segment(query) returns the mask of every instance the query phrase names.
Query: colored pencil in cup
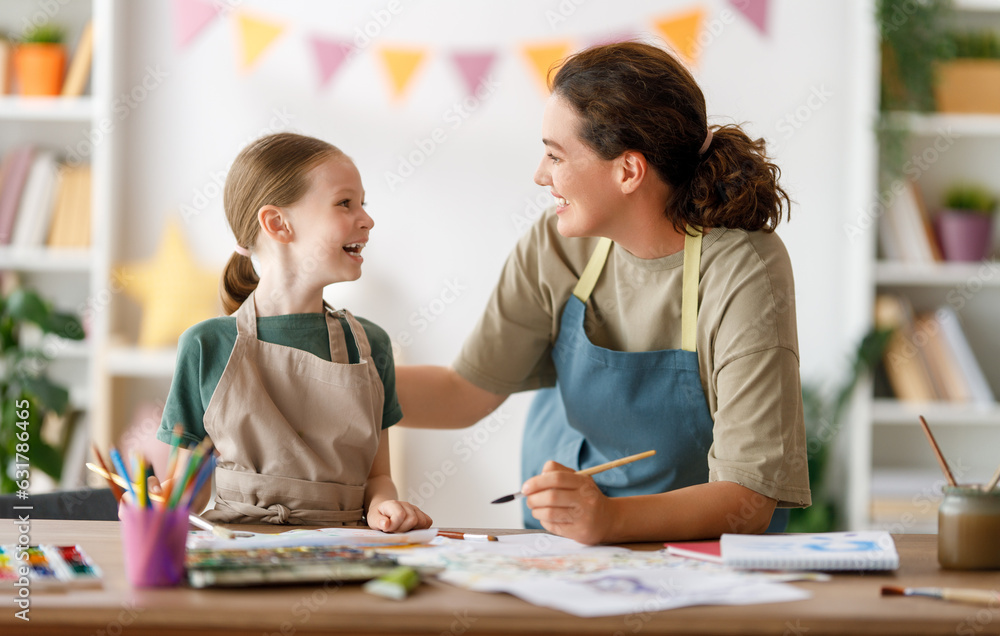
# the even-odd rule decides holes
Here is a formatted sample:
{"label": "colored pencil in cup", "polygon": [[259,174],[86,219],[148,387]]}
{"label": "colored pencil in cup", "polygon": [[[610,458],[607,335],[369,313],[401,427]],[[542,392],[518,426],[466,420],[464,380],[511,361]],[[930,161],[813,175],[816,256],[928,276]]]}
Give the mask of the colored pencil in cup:
{"label": "colored pencil in cup", "polygon": [[[656,454],[655,449],[618,459],[585,469],[578,470],[575,474],[582,475],[593,475],[620,466],[624,465],[652,456]],[[523,497],[523,493],[518,492],[495,499],[490,503],[494,504],[505,503]]]}
{"label": "colored pencil in cup", "polygon": [[[110,473],[105,469],[90,462],[86,462],[86,467],[93,472],[103,477],[110,482],[121,488],[125,488],[129,486],[128,482],[117,473]],[[154,501],[163,502],[164,500],[163,496],[155,493],[149,493],[149,498]],[[133,484],[132,487],[134,488],[137,486]]]}
{"label": "colored pencil in cup", "polygon": [[[92,450],[101,468],[104,472],[103,476],[107,481],[116,502],[120,502],[125,490],[116,483],[108,466],[100,452],[96,444],[92,444]],[[93,465],[89,463],[86,465],[93,470]]]}

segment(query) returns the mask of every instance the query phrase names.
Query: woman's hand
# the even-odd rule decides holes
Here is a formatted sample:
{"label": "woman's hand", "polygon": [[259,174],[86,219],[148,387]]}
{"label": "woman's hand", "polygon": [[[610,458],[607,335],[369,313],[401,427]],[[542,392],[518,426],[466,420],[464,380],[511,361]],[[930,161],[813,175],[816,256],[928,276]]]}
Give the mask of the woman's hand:
{"label": "woman's hand", "polygon": [[416,506],[408,502],[395,500],[384,500],[374,504],[368,509],[367,520],[370,528],[386,532],[405,532],[411,530],[429,528],[432,524],[432,519]]}
{"label": "woman's hand", "polygon": [[572,539],[584,544],[593,545],[604,542],[612,526],[611,500],[598,489],[591,476],[576,474],[573,470],[554,461],[547,461],[542,473],[526,481],[522,488],[528,506],[544,528],[554,534]]}

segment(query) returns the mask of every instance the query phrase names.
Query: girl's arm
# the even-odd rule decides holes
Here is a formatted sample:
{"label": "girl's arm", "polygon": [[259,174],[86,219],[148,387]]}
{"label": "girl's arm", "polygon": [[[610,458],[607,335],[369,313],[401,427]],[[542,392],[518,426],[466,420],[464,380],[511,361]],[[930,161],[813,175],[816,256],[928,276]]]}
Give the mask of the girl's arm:
{"label": "girl's arm", "polygon": [[451,429],[471,426],[488,415],[503,403],[508,395],[492,393],[473,384],[448,367],[434,366],[396,366],[396,390],[404,416],[399,425],[417,428]]}
{"label": "girl's arm", "polygon": [[[171,485],[171,491],[177,486],[182,479],[181,469],[187,466],[193,451],[179,447],[177,458],[177,476],[173,480],[165,479],[162,483],[154,476],[150,477],[148,481],[148,488],[151,493],[161,494],[166,491],[168,483]],[[211,496],[214,477],[213,474],[205,483],[194,497],[190,509],[192,513],[199,514],[204,510]]]}
{"label": "girl's arm", "polygon": [[380,435],[379,446],[365,486],[365,502],[366,516],[369,527],[386,532],[403,532],[415,529],[429,528],[432,523],[431,518],[417,507],[407,502],[397,500],[397,491],[391,477],[388,433],[384,428]]}
{"label": "girl's arm", "polygon": [[551,461],[544,466],[543,473],[526,481],[522,489],[533,515],[547,531],[587,544],[682,540],[718,538],[722,533],[760,533],[766,531],[777,501],[733,482],[719,481],[696,485],[658,494],[613,498],[606,496],[598,489],[591,476],[578,475],[571,469]]}

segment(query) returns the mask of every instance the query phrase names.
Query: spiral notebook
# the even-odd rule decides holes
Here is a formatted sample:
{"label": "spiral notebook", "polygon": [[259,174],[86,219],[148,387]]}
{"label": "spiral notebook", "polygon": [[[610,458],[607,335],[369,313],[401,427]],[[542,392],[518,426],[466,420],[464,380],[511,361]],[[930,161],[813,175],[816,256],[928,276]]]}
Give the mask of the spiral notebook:
{"label": "spiral notebook", "polygon": [[863,531],[859,532],[838,532],[807,534],[771,534],[757,535],[723,534],[720,541],[720,550],[723,564],[738,569],[795,570],[848,571],[888,571],[898,569],[899,559],[892,536],[886,531]]}

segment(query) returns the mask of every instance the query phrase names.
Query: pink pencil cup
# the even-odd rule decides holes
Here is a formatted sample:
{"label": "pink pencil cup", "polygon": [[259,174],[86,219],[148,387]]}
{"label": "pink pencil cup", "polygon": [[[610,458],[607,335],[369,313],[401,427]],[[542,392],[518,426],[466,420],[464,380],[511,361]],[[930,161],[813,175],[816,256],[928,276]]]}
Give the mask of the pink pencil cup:
{"label": "pink pencil cup", "polygon": [[183,506],[173,509],[163,509],[155,505],[150,508],[139,507],[123,502],[120,508],[121,530],[127,576],[132,585],[138,587],[155,587],[176,586],[183,582],[185,571],[185,545],[187,536],[189,509]]}

